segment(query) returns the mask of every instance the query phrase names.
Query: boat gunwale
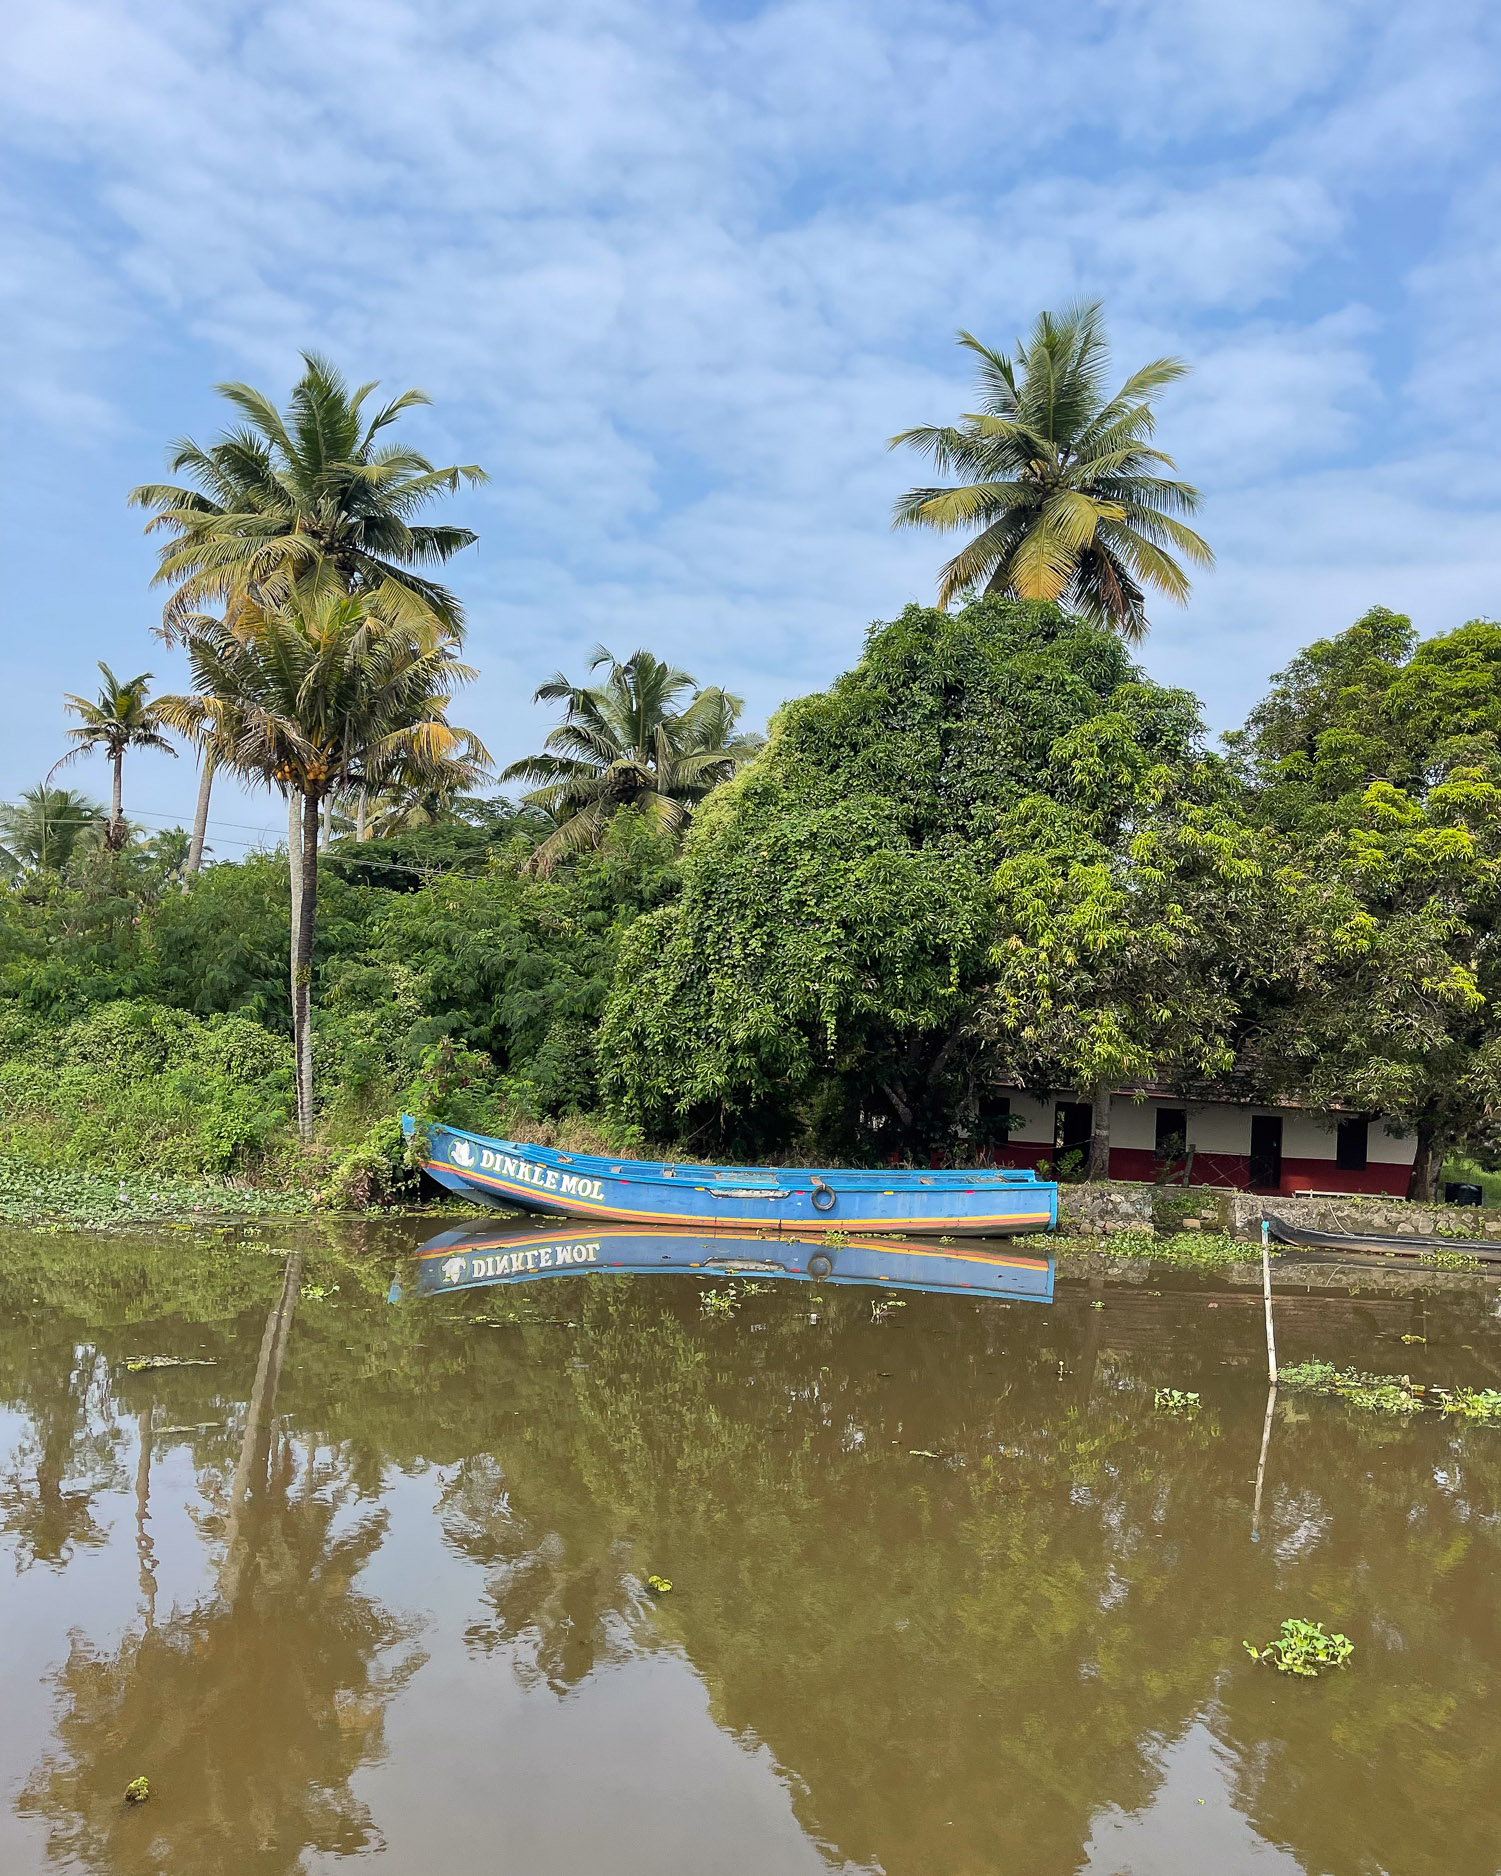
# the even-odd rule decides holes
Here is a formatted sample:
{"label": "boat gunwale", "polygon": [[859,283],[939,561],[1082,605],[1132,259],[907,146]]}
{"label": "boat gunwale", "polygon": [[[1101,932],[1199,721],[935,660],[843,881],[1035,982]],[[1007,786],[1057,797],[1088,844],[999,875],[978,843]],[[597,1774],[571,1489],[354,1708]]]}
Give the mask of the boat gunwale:
{"label": "boat gunwale", "polygon": [[[716,1167],[687,1162],[646,1162],[625,1157],[609,1158],[487,1136],[439,1122],[427,1123],[429,1131],[465,1140],[514,1157],[537,1160],[559,1170],[669,1191],[700,1190],[722,1197],[774,1196],[766,1189],[772,1181],[795,1181],[774,1195],[780,1197],[814,1189],[814,1180],[834,1190],[884,1195],[1003,1190],[1050,1192],[1053,1183],[1040,1181],[1032,1169],[969,1168],[961,1169],[867,1169],[816,1167]],[[759,1181],[763,1191],[735,1192],[736,1181],[750,1186]],[[470,1169],[450,1166],[457,1177],[467,1177]],[[403,1127],[411,1133],[417,1125],[403,1115]]]}

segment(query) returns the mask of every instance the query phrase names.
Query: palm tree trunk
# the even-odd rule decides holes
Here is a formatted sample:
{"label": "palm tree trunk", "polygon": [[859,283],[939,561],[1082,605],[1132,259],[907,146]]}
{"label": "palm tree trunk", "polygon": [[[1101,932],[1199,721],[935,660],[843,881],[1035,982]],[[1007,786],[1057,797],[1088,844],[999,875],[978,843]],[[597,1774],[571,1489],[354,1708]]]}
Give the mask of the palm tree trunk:
{"label": "palm tree trunk", "polygon": [[318,875],[319,802],[315,795],[300,796],[302,811],[300,880],[298,884],[291,988],[299,1134],[305,1145],[313,1139],[313,1076],[311,1034],[311,983]]}
{"label": "palm tree trunk", "polygon": [[136,1524],[139,1585],[142,1593],[145,1624],[148,1629],[154,1629],[157,1591],[156,1558],[148,1526],[150,1519],[149,1499],[152,1450],[152,1412],[148,1410],[138,1415],[138,1459],[136,1481]]}
{"label": "palm tree trunk", "polygon": [[205,846],[210,800],[216,761],[211,751],[205,750],[200,767],[200,781],[192,836],[184,870],[183,889],[201,868]]}
{"label": "palm tree trunk", "polygon": [[367,840],[368,791],[362,787],[358,794],[356,808],[356,841],[361,842]]}
{"label": "palm tree trunk", "polygon": [[1090,1181],[1110,1179],[1112,1084],[1107,1080],[1101,1080],[1094,1088],[1092,1094],[1092,1137],[1086,1177]]}
{"label": "palm tree trunk", "polygon": [[288,961],[290,973],[295,977],[300,910],[302,862],[301,839],[301,797],[293,789],[288,796],[288,848],[290,913]]}
{"label": "palm tree trunk", "polygon": [[233,1605],[244,1576],[249,1548],[245,1514],[256,1492],[265,1486],[270,1428],[284,1355],[300,1290],[303,1255],[295,1251],[286,1258],[281,1294],[268,1313],[236,1468],[230,1491],[230,1506],[219,1588],[225,1601]]}
{"label": "palm tree trunk", "polygon": [[107,845],[113,850],[118,851],[124,847],[123,801],[123,748],[117,748],[113,754],[112,809]]}

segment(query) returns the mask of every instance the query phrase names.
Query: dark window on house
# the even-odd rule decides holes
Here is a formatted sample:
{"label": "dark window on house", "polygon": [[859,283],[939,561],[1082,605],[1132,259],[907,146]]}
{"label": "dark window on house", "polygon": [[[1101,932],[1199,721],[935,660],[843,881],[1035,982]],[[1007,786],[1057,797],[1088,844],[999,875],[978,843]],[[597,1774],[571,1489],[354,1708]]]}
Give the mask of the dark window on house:
{"label": "dark window on house", "polygon": [[1365,1170],[1368,1163],[1368,1134],[1369,1122],[1365,1119],[1353,1119],[1339,1122],[1336,1139],[1336,1163],[1339,1170],[1354,1171]]}
{"label": "dark window on house", "polygon": [[1059,1156],[1072,1152],[1080,1152],[1087,1158],[1090,1149],[1092,1134],[1092,1107],[1090,1103],[1059,1101],[1057,1105],[1055,1127],[1055,1151]]}
{"label": "dark window on house", "polygon": [[1160,1164],[1182,1159],[1186,1154],[1186,1109],[1158,1108],[1155,1114],[1155,1158]]}
{"label": "dark window on house", "polygon": [[979,1138],[983,1144],[1002,1146],[1008,1142],[1011,1130],[1010,1123],[1011,1112],[1009,1095],[986,1093],[979,1096],[977,1118]]}
{"label": "dark window on house", "polygon": [[1282,1146],[1283,1124],[1281,1116],[1256,1116],[1251,1117],[1251,1131],[1249,1183],[1253,1189],[1280,1188],[1282,1172]]}

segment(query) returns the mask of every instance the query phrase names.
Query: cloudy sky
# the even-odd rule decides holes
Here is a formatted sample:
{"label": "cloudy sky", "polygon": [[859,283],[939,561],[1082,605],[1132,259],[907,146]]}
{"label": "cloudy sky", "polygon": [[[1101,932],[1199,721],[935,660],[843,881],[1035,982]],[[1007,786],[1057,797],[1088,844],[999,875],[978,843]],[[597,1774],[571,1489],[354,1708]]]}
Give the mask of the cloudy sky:
{"label": "cloudy sky", "polygon": [[[1184,611],[1159,605],[1145,659],[1154,676],[1198,689],[1214,728],[1233,725],[1291,650],[1378,602],[1410,611],[1425,632],[1501,610],[1501,473],[1493,440],[1501,397],[1501,14],[1467,0],[1100,0],[1050,6],[910,0],[263,0],[12,0],[0,73],[0,326],[6,410],[1,795],[34,782],[62,749],[61,692],[92,687],[95,659],[174,680],[173,660],[153,638],[152,552],[124,492],[159,473],[167,440],[217,430],[216,380],[244,377],[282,396],[304,347],[327,350],[353,375],[432,393],[409,432],[435,458],[483,464],[493,480],[451,507],[483,537],[454,567],[482,677],[461,711],[503,760],[535,746],[548,721],[530,691],[557,667],[579,672],[588,646],[649,646],[743,692],[755,719],[853,662],[865,625],[931,593],[943,542],[889,532],[890,504],[917,466],[883,448],[893,431],[970,407],[957,326],[1007,346],[1043,306],[1103,298],[1121,371],[1166,350],[1195,366],[1164,408],[1161,439],[1207,496],[1202,525],[1220,557]],[[189,764],[146,755],[131,765],[126,806],[157,823],[191,811]],[[214,846],[226,855],[280,818],[267,800],[226,798]]]}

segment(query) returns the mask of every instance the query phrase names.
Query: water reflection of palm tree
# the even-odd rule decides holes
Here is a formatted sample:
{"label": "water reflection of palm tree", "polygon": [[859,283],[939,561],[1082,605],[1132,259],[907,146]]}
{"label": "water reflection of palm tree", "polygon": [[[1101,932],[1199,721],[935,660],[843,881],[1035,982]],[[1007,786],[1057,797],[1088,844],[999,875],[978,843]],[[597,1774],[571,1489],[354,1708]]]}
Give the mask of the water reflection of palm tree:
{"label": "water reflection of palm tree", "polygon": [[541,1681],[559,1695],[580,1684],[598,1667],[633,1653],[632,1629],[642,1593],[630,1569],[630,1548],[608,1530],[569,1534],[538,1528],[512,1506],[504,1470],[487,1454],[466,1461],[446,1488],[440,1510],[445,1536],[454,1549],[485,1569],[488,1615],[465,1631],[468,1645],[488,1651],[510,1646],[513,1666],[523,1685]]}
{"label": "water reflection of palm tree", "polygon": [[[215,1595],[153,1627],[151,1619],[108,1653],[78,1636],[59,1674],[57,1739],[23,1791],[18,1808],[47,1821],[50,1857],[116,1876],[161,1869],[206,1875],[295,1871],[308,1850],[348,1854],[379,1847],[379,1833],[349,1785],[354,1772],[380,1751],[385,1705],[421,1662],[409,1647],[414,1630],[353,1585],[386,1533],[383,1511],[351,1516],[360,1495],[339,1457],[298,1443],[275,1423],[276,1394],[299,1289],[302,1259],[293,1256],[266,1324],[235,1472],[200,1525],[225,1545]],[[143,1832],[118,1798],[128,1780],[144,1771],[153,1785],[150,1832]],[[149,1469],[137,1476],[149,1495]]]}
{"label": "water reflection of palm tree", "polygon": [[148,1527],[150,1520],[150,1478],[153,1438],[153,1411],[149,1408],[138,1415],[138,1450],[136,1484],[136,1541],[143,1620],[148,1630],[154,1628],[157,1589],[155,1549]]}
{"label": "water reflection of palm tree", "polygon": [[14,1538],[18,1571],[38,1562],[63,1568],[76,1550],[103,1546],[108,1535],[93,1515],[95,1493],[120,1482],[115,1427],[107,1364],[94,1348],[85,1344],[61,1370],[49,1363],[41,1383],[27,1394],[30,1429],[0,1480],[0,1530]]}

